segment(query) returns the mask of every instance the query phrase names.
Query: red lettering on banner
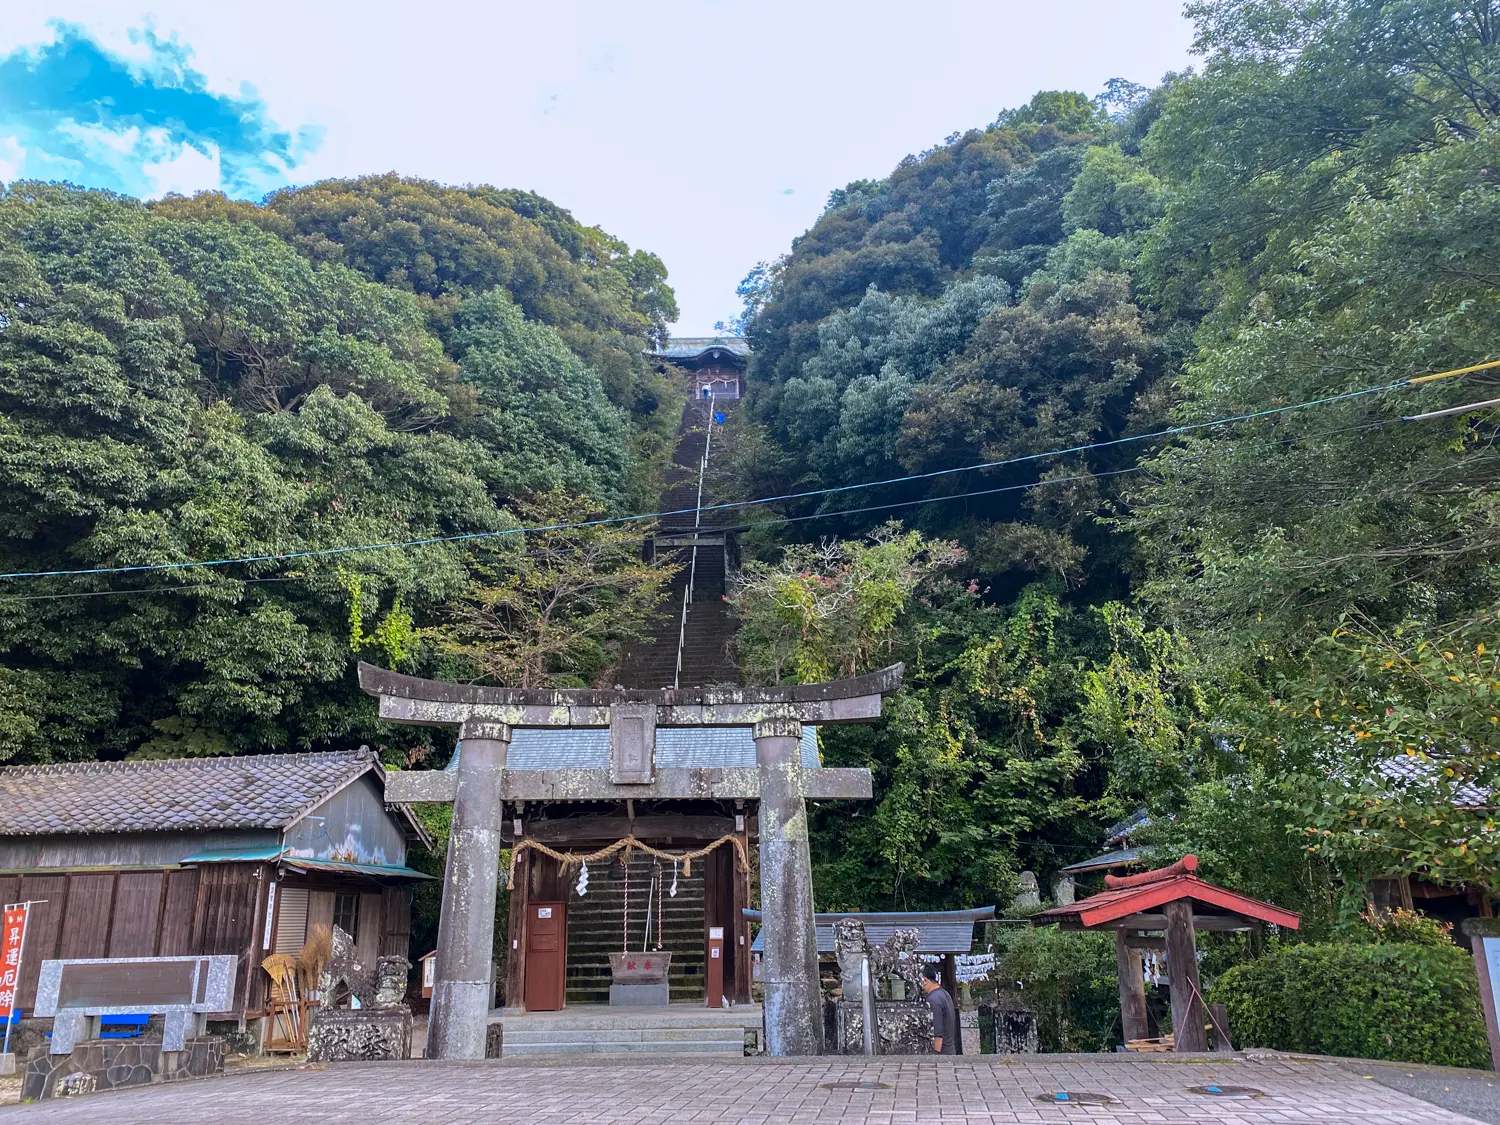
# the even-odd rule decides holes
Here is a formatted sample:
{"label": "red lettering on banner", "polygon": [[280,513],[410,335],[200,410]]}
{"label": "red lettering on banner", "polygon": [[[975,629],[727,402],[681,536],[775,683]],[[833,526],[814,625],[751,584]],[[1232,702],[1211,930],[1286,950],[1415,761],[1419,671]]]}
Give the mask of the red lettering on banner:
{"label": "red lettering on banner", "polygon": [[28,907],[24,905],[7,909],[4,914],[3,925],[3,940],[0,944],[0,965],[4,968],[0,973],[0,1022],[8,1021],[12,1014],[20,979],[19,968]]}

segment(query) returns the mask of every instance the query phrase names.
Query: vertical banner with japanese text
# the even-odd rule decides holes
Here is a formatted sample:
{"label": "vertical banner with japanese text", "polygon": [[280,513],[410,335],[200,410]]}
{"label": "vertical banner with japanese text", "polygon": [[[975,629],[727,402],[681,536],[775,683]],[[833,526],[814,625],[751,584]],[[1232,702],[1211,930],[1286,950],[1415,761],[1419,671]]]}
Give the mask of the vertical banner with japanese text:
{"label": "vertical banner with japanese text", "polygon": [[6,905],[3,915],[3,927],[0,931],[0,1022],[8,1022],[12,1014],[20,984],[21,959],[30,903]]}

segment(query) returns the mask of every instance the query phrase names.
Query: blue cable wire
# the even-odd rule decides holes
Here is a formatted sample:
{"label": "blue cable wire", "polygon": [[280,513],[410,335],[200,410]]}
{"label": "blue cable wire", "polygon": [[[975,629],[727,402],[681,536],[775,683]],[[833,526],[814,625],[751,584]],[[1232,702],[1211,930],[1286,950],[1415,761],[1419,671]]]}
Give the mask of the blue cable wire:
{"label": "blue cable wire", "polygon": [[[0,574],[0,580],[135,573],[329,557],[380,550],[400,549],[494,538],[538,532],[579,529],[623,523],[649,521],[675,515],[730,510],[931,479],[962,473],[1000,468],[1104,448],[1174,436],[1214,427],[1335,403],[1411,385],[1410,379],[1308,401],[1136,435],[978,464],[878,480],[713,505],[576,522],[507,529],[285,553],[233,557],[199,561]],[[1026,485],[988,491],[1007,491]],[[856,511],[878,510],[881,506]],[[959,498],[953,495],[935,500]]]}

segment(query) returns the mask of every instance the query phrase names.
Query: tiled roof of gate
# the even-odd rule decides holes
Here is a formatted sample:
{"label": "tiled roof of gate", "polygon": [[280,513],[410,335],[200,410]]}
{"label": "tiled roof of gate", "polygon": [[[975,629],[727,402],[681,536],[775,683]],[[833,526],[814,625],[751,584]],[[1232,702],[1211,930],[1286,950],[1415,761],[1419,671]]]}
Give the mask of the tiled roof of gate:
{"label": "tiled roof of gate", "polygon": [[[517,770],[598,769],[610,767],[610,732],[605,728],[564,730],[516,729],[506,757],[507,768]],[[656,767],[661,768],[754,768],[756,764],[754,741],[749,727],[658,727],[656,733]],[[820,767],[815,727],[806,724],[801,738],[804,768]]]}
{"label": "tiled roof of gate", "polygon": [[0,768],[0,835],[72,834],[283,827],[368,770],[381,768],[372,753],[364,749],[353,751],[145,761],[74,763]]}
{"label": "tiled roof of gate", "polygon": [[751,350],[748,342],[744,337],[730,336],[696,338],[672,337],[664,348],[646,353],[656,357],[676,359],[695,358],[714,348],[721,349],[737,356],[748,356]]}

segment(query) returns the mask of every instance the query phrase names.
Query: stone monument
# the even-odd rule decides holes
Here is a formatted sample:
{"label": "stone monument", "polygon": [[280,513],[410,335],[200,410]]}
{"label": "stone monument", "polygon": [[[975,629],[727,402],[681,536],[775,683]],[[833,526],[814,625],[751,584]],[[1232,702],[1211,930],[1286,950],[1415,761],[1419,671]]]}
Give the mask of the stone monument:
{"label": "stone monument", "polygon": [[[835,924],[835,952],[839,966],[842,996],[831,1005],[832,1047],[836,1054],[863,1055],[864,1025],[863,963],[868,957],[872,984],[877,994],[872,998],[875,1017],[875,1052],[882,1055],[930,1054],[933,1035],[931,1011],[921,992],[922,960],[917,951],[920,938],[916,929],[895,930],[881,947],[870,947],[862,920],[845,916]],[[879,981],[888,978],[900,980],[905,986],[905,999],[879,999]]]}
{"label": "stone monument", "polygon": [[[357,957],[351,936],[336,925],[333,929],[333,953],[320,978],[319,989],[323,1004],[312,1012],[308,1028],[308,1061],[315,1062],[400,1060],[410,1057],[413,1021],[410,1009],[404,1002],[410,963],[404,957],[381,956],[374,967],[366,967]],[[347,999],[350,1007],[338,1006]]]}

